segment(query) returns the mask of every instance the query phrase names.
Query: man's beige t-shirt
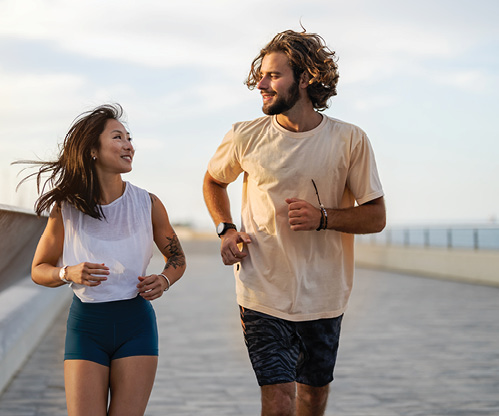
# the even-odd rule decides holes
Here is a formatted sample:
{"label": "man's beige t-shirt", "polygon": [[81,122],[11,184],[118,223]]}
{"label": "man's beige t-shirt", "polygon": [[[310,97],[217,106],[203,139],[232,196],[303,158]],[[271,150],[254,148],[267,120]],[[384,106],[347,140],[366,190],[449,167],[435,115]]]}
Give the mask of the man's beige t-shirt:
{"label": "man's beige t-shirt", "polygon": [[231,183],[244,171],[241,230],[249,234],[252,243],[243,247],[248,254],[241,263],[234,266],[237,300],[241,306],[291,321],[302,321],[336,317],[345,311],[352,287],[354,267],[353,250],[353,235],[330,230],[314,231],[291,231],[288,221],[288,206],[284,199],[296,197],[319,206],[312,180],[316,183],[322,204],[327,208],[345,208],[363,204],[383,195],[373,152],[366,134],[356,126],[325,116],[320,125],[311,131],[297,133],[286,130],[277,123],[275,116],[265,116],[252,121],[236,123],[227,134],[208,165],[208,171],[213,178],[224,183]]}

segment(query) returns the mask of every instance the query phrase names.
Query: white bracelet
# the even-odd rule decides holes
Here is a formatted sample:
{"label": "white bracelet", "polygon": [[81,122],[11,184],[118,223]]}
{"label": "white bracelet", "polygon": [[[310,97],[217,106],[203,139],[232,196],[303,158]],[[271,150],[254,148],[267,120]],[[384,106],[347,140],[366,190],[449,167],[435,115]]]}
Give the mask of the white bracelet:
{"label": "white bracelet", "polygon": [[170,281],[167,276],[166,276],[162,273],[158,274],[158,276],[160,276],[164,277],[166,281],[168,286],[167,287],[164,291],[164,292],[168,291],[171,285]]}

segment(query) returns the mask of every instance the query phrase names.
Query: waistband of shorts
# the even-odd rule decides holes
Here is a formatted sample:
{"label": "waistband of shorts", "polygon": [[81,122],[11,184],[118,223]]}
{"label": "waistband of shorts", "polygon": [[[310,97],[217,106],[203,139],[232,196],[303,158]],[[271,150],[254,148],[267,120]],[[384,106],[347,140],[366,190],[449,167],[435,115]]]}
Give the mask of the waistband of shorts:
{"label": "waistband of shorts", "polygon": [[117,320],[124,320],[131,319],[151,310],[152,306],[150,302],[144,299],[140,296],[136,296],[135,298],[115,301],[94,303],[83,302],[74,294],[71,306],[71,314],[78,316],[79,315],[85,316],[87,319],[93,317],[100,319],[104,317],[112,317]]}

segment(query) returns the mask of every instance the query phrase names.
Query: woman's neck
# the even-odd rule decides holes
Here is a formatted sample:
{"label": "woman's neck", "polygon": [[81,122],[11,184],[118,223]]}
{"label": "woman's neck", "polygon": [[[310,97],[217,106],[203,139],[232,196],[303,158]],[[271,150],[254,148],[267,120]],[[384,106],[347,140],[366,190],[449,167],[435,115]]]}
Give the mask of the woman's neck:
{"label": "woman's neck", "polygon": [[99,180],[100,184],[101,192],[99,203],[101,205],[107,205],[111,203],[123,195],[126,187],[125,183],[122,179],[120,175],[112,179],[106,180]]}

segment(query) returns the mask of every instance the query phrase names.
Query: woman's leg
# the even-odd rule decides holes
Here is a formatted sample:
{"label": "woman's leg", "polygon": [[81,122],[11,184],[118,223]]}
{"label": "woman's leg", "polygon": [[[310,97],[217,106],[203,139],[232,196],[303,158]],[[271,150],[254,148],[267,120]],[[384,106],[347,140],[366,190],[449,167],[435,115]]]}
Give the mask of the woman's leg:
{"label": "woman's leg", "polygon": [[91,361],[83,360],[64,360],[64,367],[65,386],[68,416],[107,416],[107,405],[109,386],[109,367]]}
{"label": "woman's leg", "polygon": [[131,356],[113,360],[111,364],[110,387],[111,385],[111,400],[109,408],[109,416],[143,416],[151,393],[155,378],[158,360],[158,356]]}

